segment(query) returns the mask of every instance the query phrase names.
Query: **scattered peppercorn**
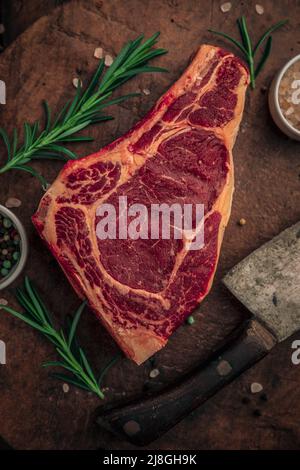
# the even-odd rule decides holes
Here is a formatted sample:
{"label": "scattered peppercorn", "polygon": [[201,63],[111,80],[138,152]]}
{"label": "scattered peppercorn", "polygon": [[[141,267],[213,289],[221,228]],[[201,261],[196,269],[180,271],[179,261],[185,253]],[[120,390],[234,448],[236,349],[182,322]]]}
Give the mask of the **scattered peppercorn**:
{"label": "scattered peppercorn", "polygon": [[186,319],[187,324],[191,325],[194,324],[195,320],[193,316],[194,315],[191,315],[187,317],[187,321]]}
{"label": "scattered peppercorn", "polygon": [[260,417],[262,414],[260,410],[259,409],[255,409],[253,412],[253,416],[258,417]]}
{"label": "scattered peppercorn", "polygon": [[244,226],[246,223],[246,219],[242,218],[239,220],[239,225],[242,226]]}

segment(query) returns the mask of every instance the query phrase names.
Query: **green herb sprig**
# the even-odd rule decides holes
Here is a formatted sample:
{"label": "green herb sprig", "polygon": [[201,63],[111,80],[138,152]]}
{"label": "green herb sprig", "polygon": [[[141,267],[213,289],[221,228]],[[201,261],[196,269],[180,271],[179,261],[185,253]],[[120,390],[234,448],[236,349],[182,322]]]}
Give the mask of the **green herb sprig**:
{"label": "green herb sprig", "polygon": [[[238,47],[243,54],[249,67],[250,77],[250,83],[253,90],[255,87],[255,80],[263,68],[270,54],[272,45],[272,38],[271,34],[289,21],[287,19],[283,20],[268,28],[258,41],[254,48],[252,45],[252,41],[249,35],[248,29],[245,17],[243,16],[237,20],[237,23],[241,38],[241,42],[230,36],[228,34],[210,29],[208,31],[223,37]],[[267,41],[263,50],[261,57],[256,66],[255,65],[255,57],[258,51],[265,42]]]}
{"label": "green herb sprig", "polygon": [[44,303],[27,276],[24,282],[24,289],[17,289],[17,293],[16,297],[19,303],[23,308],[25,312],[21,313],[5,305],[1,305],[1,309],[20,319],[30,326],[44,335],[55,347],[57,354],[61,357],[61,361],[50,361],[43,364],[43,367],[59,367],[65,369],[70,374],[54,373],[50,374],[56,378],[63,381],[85,390],[92,392],[102,399],[104,398],[104,394],[100,387],[104,376],[119,357],[115,358],[105,366],[98,379],[96,377],[89,363],[85,353],[79,345],[76,335],[76,330],[82,313],[87,302],[82,303],[73,317],[69,319],[67,331],[63,331],[63,329],[56,329],[50,314]]}
{"label": "green herb sprig", "polygon": [[79,82],[77,92],[73,100],[68,101],[53,119],[51,110],[47,102],[44,102],[45,120],[45,128],[40,132],[40,125],[38,120],[34,124],[24,123],[24,133],[23,143],[19,146],[20,138],[15,128],[11,140],[6,131],[0,127],[0,134],[7,149],[7,162],[0,170],[0,175],[12,169],[26,171],[39,179],[44,187],[47,183],[44,178],[32,167],[27,164],[32,160],[39,159],[61,159],[65,160],[78,158],[75,153],[65,146],[72,142],[92,141],[90,137],[76,134],[90,125],[112,119],[113,117],[103,113],[104,108],[124,101],[140,94],[134,93],[111,99],[113,91],[132,78],[140,74],[150,72],[165,72],[166,69],[147,65],[149,61],[168,52],[163,48],[152,49],[157,42],[159,33],[157,33],[143,43],[143,35],[126,44],[108,69],[104,72],[105,67],[104,60],[100,60],[97,70],[87,87],[84,90]]}

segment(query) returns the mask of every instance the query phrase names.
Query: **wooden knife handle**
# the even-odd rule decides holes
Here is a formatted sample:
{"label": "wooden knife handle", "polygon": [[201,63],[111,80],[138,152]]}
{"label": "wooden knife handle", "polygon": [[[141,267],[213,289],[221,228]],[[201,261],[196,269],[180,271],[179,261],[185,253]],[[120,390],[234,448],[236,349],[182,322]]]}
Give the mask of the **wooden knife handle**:
{"label": "wooden knife handle", "polygon": [[121,406],[101,412],[97,417],[97,423],[106,429],[128,440],[135,445],[143,446],[158,438],[219,390],[238,376],[246,369],[264,356],[276,343],[275,337],[255,320],[250,320],[242,334],[223,350],[218,357],[212,360],[186,380],[182,381],[179,385],[167,389],[159,394],[126,406]]}

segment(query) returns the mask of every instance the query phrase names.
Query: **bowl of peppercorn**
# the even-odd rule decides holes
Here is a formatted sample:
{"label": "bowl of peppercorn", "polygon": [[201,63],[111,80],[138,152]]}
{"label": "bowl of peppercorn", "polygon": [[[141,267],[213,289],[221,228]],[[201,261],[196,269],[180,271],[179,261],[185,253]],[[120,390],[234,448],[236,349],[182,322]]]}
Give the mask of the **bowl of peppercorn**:
{"label": "bowl of peppercorn", "polygon": [[25,230],[22,224],[15,214],[4,206],[0,205],[0,290],[4,289],[16,279],[22,271],[26,263],[28,251],[28,244]]}

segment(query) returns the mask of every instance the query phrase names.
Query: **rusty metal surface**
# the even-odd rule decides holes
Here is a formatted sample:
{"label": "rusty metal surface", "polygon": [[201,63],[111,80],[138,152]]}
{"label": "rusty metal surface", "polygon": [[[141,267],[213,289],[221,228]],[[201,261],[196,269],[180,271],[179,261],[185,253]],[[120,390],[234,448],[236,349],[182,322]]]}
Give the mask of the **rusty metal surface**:
{"label": "rusty metal surface", "polygon": [[224,277],[223,281],[226,286],[243,304],[247,309],[274,333],[278,341],[282,341],[300,329],[300,221],[291,227],[285,230],[273,239],[260,247],[239,263]]}
{"label": "rusty metal surface", "polygon": [[[123,93],[149,87],[151,93],[132,100],[112,109],[115,120],[91,129],[95,142],[75,148],[81,156],[91,153],[122,134],[147,111],[184,69],[196,47],[201,43],[226,44],[206,32],[209,26],[236,34],[235,19],[242,13],[246,14],[255,38],[271,23],[280,20],[292,11],[290,23],[274,37],[274,50],[254,92],[249,91],[244,118],[234,150],[236,186],[230,223],[226,232],[216,278],[211,293],[201,305],[193,327],[184,326],[175,333],[166,348],[155,356],[155,365],[161,372],[155,380],[148,377],[153,366],[149,361],[139,368],[124,358],[113,368],[105,380],[106,402],[115,402],[156,390],[169,383],[207,357],[246,317],[246,311],[234,301],[221,283],[222,276],[238,262],[259,246],[299,219],[300,214],[299,199],[300,175],[299,144],[289,140],[277,130],[269,115],[265,90],[278,68],[299,51],[299,27],[300,5],[298,1],[264,2],[265,14],[259,17],[254,10],[255,2],[232,2],[233,8],[229,14],[222,14],[218,2],[155,0],[147,2],[114,0],[107,2],[88,0],[80,2],[73,1],[36,22],[12,43],[0,57],[0,75],[8,84],[7,106],[0,108],[0,119],[10,131],[14,125],[20,129],[24,120],[33,120],[41,116],[41,100],[47,98],[55,110],[74,93],[72,78],[79,75],[83,80],[94,71],[97,63],[93,55],[95,47],[101,46],[114,55],[125,41],[143,32],[148,36],[157,30],[161,31],[160,45],[169,49],[169,54],[156,62],[170,69],[170,74],[142,76],[123,87]],[[65,395],[61,384],[51,379],[40,364],[53,356],[52,348],[34,331],[0,311],[0,337],[7,343],[8,364],[0,367],[0,434],[16,448],[38,449],[129,448],[128,444],[101,431],[94,425],[95,408],[102,405],[92,396],[72,388]],[[300,446],[300,402],[299,398],[300,372],[290,361],[291,339],[275,348],[269,357],[224,390],[150,447],[163,449],[216,448],[296,448]],[[12,172],[0,180],[0,204],[10,197],[22,199],[22,206],[15,210],[27,228],[31,250],[26,272],[32,277],[60,321],[78,305],[78,300],[56,263],[35,232],[30,219],[42,194],[38,182],[20,173]],[[81,342],[87,349],[95,366],[99,368],[119,350],[91,313],[86,312],[81,324]],[[243,397],[248,396],[250,381],[261,381],[268,395],[267,402],[250,395],[250,402],[242,403]],[[62,165],[57,162],[36,165],[51,182]],[[7,291],[0,294],[12,303],[12,294]],[[237,222],[242,216],[248,222],[242,228]],[[258,417],[252,412],[261,408],[262,416]]]}

